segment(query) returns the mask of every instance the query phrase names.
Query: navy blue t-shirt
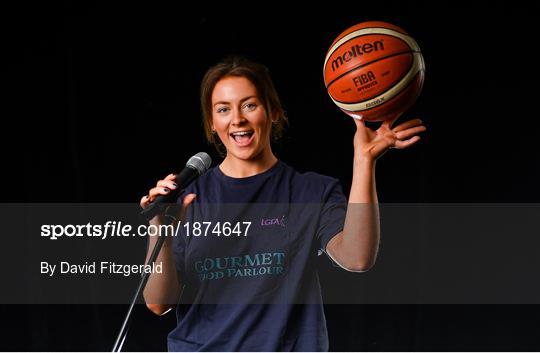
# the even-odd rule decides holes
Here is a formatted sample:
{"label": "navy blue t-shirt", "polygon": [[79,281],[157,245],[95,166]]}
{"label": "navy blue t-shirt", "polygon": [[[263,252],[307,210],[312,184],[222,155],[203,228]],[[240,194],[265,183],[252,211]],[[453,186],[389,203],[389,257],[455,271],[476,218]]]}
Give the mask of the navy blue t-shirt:
{"label": "navy blue t-shirt", "polygon": [[180,282],[184,287],[177,310],[177,326],[168,336],[168,351],[328,351],[328,338],[318,275],[316,269],[316,257],[324,251],[329,240],[343,229],[347,201],[337,179],[310,172],[301,174],[279,160],[275,165],[265,172],[246,178],[229,178],[216,166],[188,186],[183,194],[194,193],[198,196],[189,208],[184,222],[173,241],[173,251]]}

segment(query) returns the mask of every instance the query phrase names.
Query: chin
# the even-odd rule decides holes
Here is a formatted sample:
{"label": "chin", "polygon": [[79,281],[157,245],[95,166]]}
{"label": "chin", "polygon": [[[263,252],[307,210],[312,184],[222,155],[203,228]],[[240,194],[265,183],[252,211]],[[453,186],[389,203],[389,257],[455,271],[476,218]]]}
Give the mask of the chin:
{"label": "chin", "polygon": [[259,153],[255,153],[257,152],[253,150],[249,150],[247,151],[234,151],[234,153],[231,153],[232,155],[238,159],[243,160],[250,160],[255,158]]}
{"label": "chin", "polygon": [[262,154],[262,150],[258,150],[254,148],[244,149],[240,150],[234,146],[233,149],[229,149],[227,150],[227,154],[229,154],[234,157],[241,160],[245,160],[246,161],[255,159],[260,155]]}

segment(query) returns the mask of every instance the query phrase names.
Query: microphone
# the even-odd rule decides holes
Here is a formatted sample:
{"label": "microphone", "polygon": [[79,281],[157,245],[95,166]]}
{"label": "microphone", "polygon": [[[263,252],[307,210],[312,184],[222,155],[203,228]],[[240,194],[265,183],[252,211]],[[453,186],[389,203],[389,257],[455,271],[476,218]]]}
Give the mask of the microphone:
{"label": "microphone", "polygon": [[187,162],[185,168],[176,176],[175,183],[179,186],[167,195],[160,195],[156,197],[152,203],[142,210],[140,214],[150,221],[157,213],[162,213],[168,204],[175,203],[179,194],[195,179],[206,172],[212,163],[211,157],[206,152],[199,152],[190,158]]}

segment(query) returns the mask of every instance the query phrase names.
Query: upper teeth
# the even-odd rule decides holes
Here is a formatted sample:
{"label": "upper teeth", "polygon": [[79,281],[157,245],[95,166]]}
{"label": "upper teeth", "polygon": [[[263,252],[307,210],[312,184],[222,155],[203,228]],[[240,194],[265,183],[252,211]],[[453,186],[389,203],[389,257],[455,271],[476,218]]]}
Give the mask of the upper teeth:
{"label": "upper teeth", "polygon": [[250,131],[243,131],[239,132],[236,132],[231,135],[236,136],[246,135],[250,133]]}

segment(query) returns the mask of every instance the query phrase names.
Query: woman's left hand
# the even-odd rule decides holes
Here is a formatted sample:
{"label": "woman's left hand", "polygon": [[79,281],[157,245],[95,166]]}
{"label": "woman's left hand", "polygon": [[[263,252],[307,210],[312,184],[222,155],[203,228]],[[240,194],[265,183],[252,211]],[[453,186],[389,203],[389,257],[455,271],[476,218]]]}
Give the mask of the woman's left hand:
{"label": "woman's left hand", "polygon": [[364,120],[353,119],[357,127],[357,130],[354,136],[354,142],[355,156],[365,159],[374,161],[390,148],[403,149],[411,146],[421,139],[419,133],[425,131],[426,127],[422,123],[420,119],[409,120],[394,127],[391,126],[399,117],[399,115],[394,118],[385,120],[379,128],[375,131],[365,126]]}

